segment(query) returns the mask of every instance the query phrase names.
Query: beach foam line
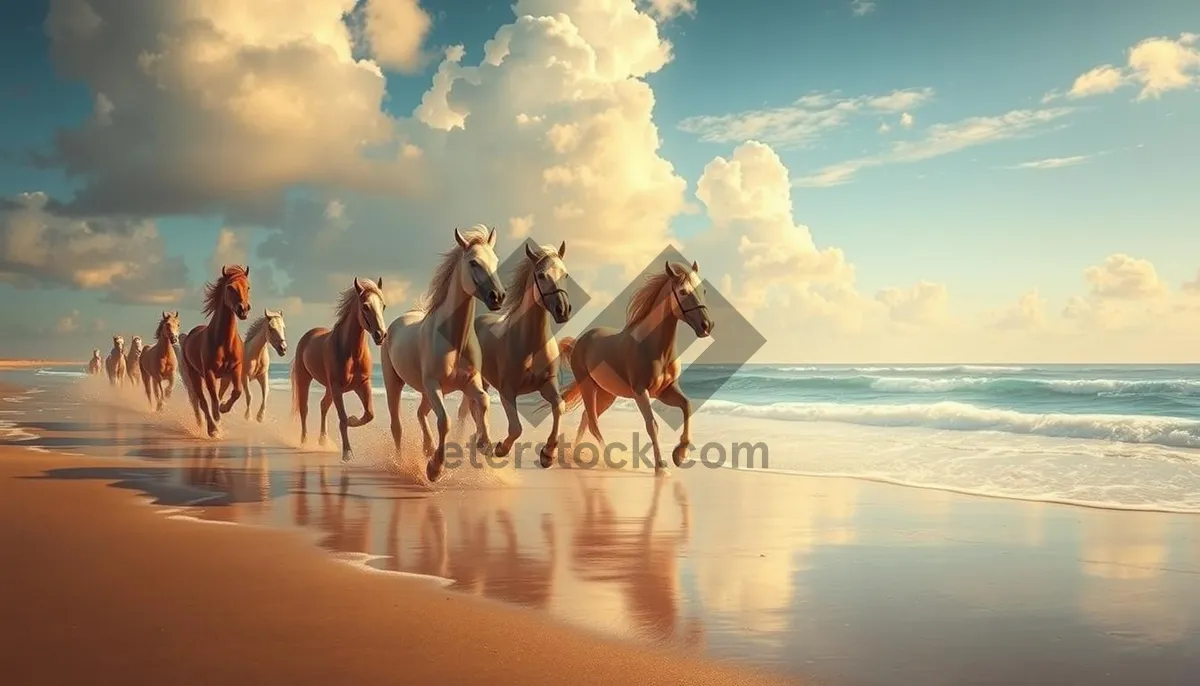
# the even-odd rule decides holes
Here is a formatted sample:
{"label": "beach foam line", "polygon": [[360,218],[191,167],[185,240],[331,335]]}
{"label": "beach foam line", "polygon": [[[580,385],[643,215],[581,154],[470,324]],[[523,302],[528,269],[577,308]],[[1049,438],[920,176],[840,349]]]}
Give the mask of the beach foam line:
{"label": "beach foam line", "polygon": [[830,422],[892,428],[913,427],[960,431],[987,431],[1059,438],[1102,440],[1138,444],[1152,444],[1178,448],[1200,448],[1200,420],[1164,416],[1054,413],[1035,414],[1002,409],[981,408],[967,403],[945,401],[926,404],[856,404],[784,402],[768,405],[747,405],[714,399],[706,402],[699,412],[801,422]]}
{"label": "beach foam line", "polygon": [[1196,504],[1177,504],[1156,502],[1134,503],[1124,503],[1116,501],[1091,500],[1058,493],[1045,493],[1039,494],[1001,491],[924,482],[875,473],[831,472],[745,467],[727,467],[742,471],[811,478],[846,479],[899,486],[924,490],[940,491],[970,496],[984,497],[992,499],[1042,503],[1104,510],[1138,512],[1150,512],[1176,514],[1200,514],[1200,493]]}
{"label": "beach foam line", "polygon": [[333,560],[353,567],[361,571],[377,574],[393,575],[431,583],[441,587],[447,587],[456,582],[452,579],[439,576],[416,573],[382,569],[373,566],[369,563],[379,560],[391,559],[391,556],[383,555],[375,555],[358,552],[338,552],[328,554]]}

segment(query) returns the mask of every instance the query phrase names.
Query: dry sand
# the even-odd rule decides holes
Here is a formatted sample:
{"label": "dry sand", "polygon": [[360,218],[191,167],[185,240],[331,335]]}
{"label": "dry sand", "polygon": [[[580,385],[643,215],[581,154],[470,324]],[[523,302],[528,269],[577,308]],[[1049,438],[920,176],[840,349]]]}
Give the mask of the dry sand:
{"label": "dry sand", "polygon": [[569,683],[720,684],[788,683],[765,675],[599,637],[527,611],[450,592],[423,581],[370,573],[335,563],[301,537],[270,530],[173,522],[134,502],[134,495],[90,480],[60,481],[35,478],[50,468],[120,466],[126,462],[0,449],[0,546],[7,560],[0,567],[0,589],[7,630],[0,643],[0,658],[6,683],[19,684],[345,684]]}

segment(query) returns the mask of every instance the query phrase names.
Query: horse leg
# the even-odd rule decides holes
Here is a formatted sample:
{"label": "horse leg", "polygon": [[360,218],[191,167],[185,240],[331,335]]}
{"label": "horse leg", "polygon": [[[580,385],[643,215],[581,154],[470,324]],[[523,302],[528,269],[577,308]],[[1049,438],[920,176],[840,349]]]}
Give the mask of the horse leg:
{"label": "horse leg", "polygon": [[435,379],[425,379],[424,384],[429,405],[436,417],[437,422],[438,442],[436,450],[427,465],[427,477],[430,482],[436,481],[442,473],[445,456],[445,445],[449,427],[447,414],[442,393]]}
{"label": "horse leg", "polygon": [[464,397],[470,404],[474,418],[476,429],[474,445],[480,452],[490,453],[493,447],[490,440],[489,413],[490,403],[481,383],[482,379],[477,375],[463,390]]}
{"label": "horse leg", "polygon": [[418,407],[418,421],[423,434],[423,452],[427,457],[432,456],[435,447],[433,443],[432,435],[428,423],[428,416],[432,409],[430,402],[427,395],[423,395]]}
{"label": "horse leg", "polygon": [[162,412],[164,408],[164,397],[169,397],[169,391],[164,392],[161,379],[155,379],[152,383],[155,396],[155,403],[156,411]]}
{"label": "horse leg", "polygon": [[348,417],[347,422],[348,426],[352,428],[363,426],[370,423],[374,419],[373,406],[373,395],[369,378],[357,386],[354,392],[358,397],[363,407],[363,414],[359,417]]}
{"label": "horse leg", "polygon": [[200,374],[191,368],[190,365],[185,365],[182,371],[184,378],[184,385],[187,392],[188,398],[193,410],[197,427],[202,428],[204,423],[202,419],[201,412],[202,407],[204,407],[204,415],[207,416],[207,409],[204,403],[203,395],[200,388],[201,380]]}
{"label": "horse leg", "polygon": [[391,364],[387,344],[382,351],[381,370],[386,393],[386,399],[390,422],[390,428],[396,453],[400,454],[401,450],[403,433],[400,415],[401,393],[405,383]]}
{"label": "horse leg", "polygon": [[342,462],[348,462],[352,460],[353,454],[348,435],[349,421],[345,406],[344,398],[345,390],[339,386],[331,385],[328,390],[332,395],[333,403],[337,413],[342,446]]}
{"label": "horse leg", "polygon": [[690,419],[691,411],[690,402],[675,382],[663,389],[658,393],[658,398],[663,404],[680,409],[683,415],[683,424],[678,444],[674,449],[672,454],[673,462],[677,468],[681,465],[691,447],[690,434]]}
{"label": "horse leg", "polygon": [[[257,378],[260,386],[261,401],[259,409],[257,413],[256,420],[261,424],[264,420],[265,412],[269,391],[268,375],[265,372]],[[250,399],[249,384],[247,384],[247,410],[249,410]]]}
{"label": "horse leg", "polygon": [[[503,441],[497,443],[494,450],[496,456],[503,457],[509,453],[513,445],[519,438],[522,432],[522,428],[516,405],[516,393],[508,389],[502,389],[500,395],[501,403],[508,421],[507,435]],[[482,402],[487,402],[485,397]]]}
{"label": "horse leg", "polygon": [[232,390],[231,396],[224,401],[220,406],[220,413],[225,414],[230,413],[238,400],[239,400],[245,391],[244,378],[242,368],[240,367],[235,369],[231,372]]}
{"label": "horse leg", "polygon": [[327,428],[327,415],[330,408],[333,404],[333,398],[331,389],[326,386],[325,393],[320,402],[320,433],[318,442],[320,446],[324,446],[328,445]]}
{"label": "horse leg", "polygon": [[540,394],[550,406],[552,415],[552,424],[549,436],[539,454],[540,467],[547,468],[552,465],[557,447],[561,418],[564,408],[564,404],[556,380],[550,378],[540,389]]}
{"label": "horse leg", "polygon": [[[218,406],[219,400],[217,393],[217,378],[215,372],[209,371],[204,374],[205,391],[207,390],[211,399],[211,404],[207,406],[202,405],[206,411],[208,425],[207,427],[208,435],[213,438],[217,437],[219,430],[220,407]],[[203,400],[203,389],[198,394]]]}
{"label": "horse leg", "polygon": [[155,407],[154,400],[152,396],[151,383],[149,375],[143,375],[142,379],[145,393],[150,410],[150,411],[154,411]]}
{"label": "horse leg", "polygon": [[245,389],[245,404],[244,419],[250,420],[252,401],[250,390],[250,386],[248,377],[243,379],[243,386]]}
{"label": "horse leg", "polygon": [[[643,417],[645,423],[645,427],[652,444],[655,461],[655,466],[656,472],[664,468],[658,440],[658,425],[653,413],[648,392],[644,389],[635,392],[634,399]],[[635,452],[635,462],[637,459]]]}

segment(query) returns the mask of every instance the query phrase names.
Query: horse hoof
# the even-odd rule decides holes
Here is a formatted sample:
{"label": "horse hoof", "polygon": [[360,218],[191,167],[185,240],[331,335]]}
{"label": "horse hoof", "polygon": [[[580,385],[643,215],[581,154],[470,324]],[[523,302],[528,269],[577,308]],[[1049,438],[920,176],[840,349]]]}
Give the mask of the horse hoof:
{"label": "horse hoof", "polygon": [[443,460],[433,459],[428,462],[426,472],[428,481],[431,483],[436,482],[441,476],[443,469]]}
{"label": "horse hoof", "polygon": [[672,459],[675,466],[680,467],[685,460],[687,456],[688,451],[691,446],[685,443],[681,443],[675,447],[672,453]]}
{"label": "horse hoof", "polygon": [[542,468],[548,468],[552,466],[555,458],[554,451],[548,446],[544,446],[539,453],[539,463]]}
{"label": "horse hoof", "polygon": [[258,415],[257,415],[256,419],[258,423],[263,423],[264,421],[264,415],[260,414]]}
{"label": "horse hoof", "polygon": [[511,448],[507,446],[502,442],[495,443],[494,452],[495,457],[506,457],[508,454]]}
{"label": "horse hoof", "polygon": [[353,451],[348,449],[344,450],[341,459],[342,463],[347,463],[353,460]]}
{"label": "horse hoof", "polygon": [[318,445],[321,447],[326,447],[330,444],[327,436],[321,435],[318,440]]}
{"label": "horse hoof", "polygon": [[672,474],[669,469],[667,469],[665,465],[660,463],[655,468],[655,473],[656,477],[661,477],[663,478],[668,477]]}

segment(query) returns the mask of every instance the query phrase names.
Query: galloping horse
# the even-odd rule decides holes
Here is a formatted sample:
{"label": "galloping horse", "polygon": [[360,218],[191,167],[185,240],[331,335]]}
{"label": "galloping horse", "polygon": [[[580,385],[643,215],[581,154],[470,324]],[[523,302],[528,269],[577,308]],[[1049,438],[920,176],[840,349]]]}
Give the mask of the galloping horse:
{"label": "galloping horse", "polygon": [[141,377],[140,358],[143,352],[143,345],[141,337],[135,335],[131,341],[131,346],[129,351],[126,355],[126,377],[129,382],[135,389],[140,385]]}
{"label": "galloping horse", "polygon": [[[286,356],[287,345],[285,334],[285,324],[282,312],[273,312],[264,309],[264,314],[249,325],[246,331],[242,372],[246,407],[244,417],[249,420],[251,412],[250,380],[255,380],[259,382],[262,398],[256,418],[259,423],[263,422],[266,403],[269,393],[269,375],[270,358],[268,342],[280,357]],[[226,377],[220,384],[219,396],[223,397],[229,385],[229,381]]]}
{"label": "galloping horse", "polygon": [[141,377],[148,402],[155,411],[162,411],[165,400],[171,397],[175,381],[175,376],[178,363],[175,348],[179,338],[180,324],[178,311],[172,313],[163,311],[155,332],[155,344],[144,349],[139,359]]}
{"label": "galloping horse", "polygon": [[[336,307],[336,322],[333,329],[319,327],[309,330],[299,340],[291,367],[293,411],[300,414],[302,444],[307,440],[307,419],[310,384],[314,379],[326,388],[320,404],[321,418],[320,445],[327,443],[326,418],[331,403],[336,407],[342,444],[342,462],[351,461],[353,454],[349,441],[348,428],[366,425],[373,420],[371,376],[373,370],[369,346],[366,337],[368,331],[377,346],[384,340],[383,313],[386,306],[381,277],[375,282],[355,278],[352,287],[342,292]],[[364,407],[362,417],[347,417],[343,394],[355,391]]]}
{"label": "galloping horse", "polygon": [[558,343],[563,354],[568,357],[575,381],[564,390],[563,397],[569,412],[582,400],[586,407],[575,439],[578,445],[586,428],[602,443],[597,417],[610,407],[616,397],[633,398],[643,417],[653,448],[656,470],[664,468],[658,440],[658,426],[649,402],[655,397],[666,405],[678,408],[683,412],[683,429],[672,457],[676,467],[682,463],[690,443],[690,402],[677,385],[681,366],[675,354],[676,322],[685,321],[701,339],[711,334],[714,324],[707,310],[706,293],[698,274],[698,266],[694,261],[690,269],[682,263],[666,262],[664,272],[649,277],[646,282],[630,299],[624,328],[597,327],[584,332],[576,339],[565,338]]}
{"label": "galloping horse", "polygon": [[110,352],[105,361],[105,368],[110,384],[117,386],[122,382],[126,371],[125,365],[124,342],[124,338],[118,334],[113,337],[113,347]]}
{"label": "galloping horse", "polygon": [[[555,454],[563,405],[558,384],[560,356],[559,346],[551,331],[548,313],[561,325],[571,316],[571,302],[562,285],[567,277],[567,269],[563,261],[565,242],[556,250],[543,246],[536,252],[526,243],[527,260],[521,261],[507,286],[508,292],[521,297],[508,298],[500,314],[484,313],[475,318],[475,326],[482,354],[482,372],[484,391],[490,386],[497,388],[508,422],[508,435],[495,448],[496,456],[506,456],[523,431],[516,406],[518,396],[538,392],[551,407],[553,418],[550,436],[539,454],[541,467],[549,467]],[[464,420],[471,408],[466,401],[460,405],[459,419]]]}
{"label": "galloping horse", "polygon": [[102,368],[102,361],[99,349],[93,349],[92,356],[88,364],[87,371],[88,375],[96,375],[100,373]]}
{"label": "galloping horse", "polygon": [[[433,482],[440,476],[445,457],[445,441],[449,426],[443,393],[462,391],[471,405],[477,428],[478,446],[482,449],[491,449],[488,433],[488,402],[481,377],[481,351],[475,331],[475,298],[482,300],[492,312],[498,311],[505,301],[506,291],[496,274],[498,260],[494,250],[496,231],[477,224],[465,233],[454,230],[457,247],[444,254],[425,295],[414,308],[391,323],[382,353],[382,369],[394,442],[397,452],[401,450],[402,428],[400,418],[401,391],[406,383],[423,395],[417,414],[423,432],[425,453],[431,457],[426,469],[427,478]],[[438,441],[435,452],[427,421],[431,409],[437,418]]]}
{"label": "galloping horse", "polygon": [[[249,266],[222,266],[221,275],[215,282],[206,284],[203,313],[210,316],[209,323],[196,326],[187,335],[182,347],[185,384],[199,426],[203,412],[209,437],[217,437],[220,414],[229,413],[243,391],[242,359],[243,345],[237,330],[237,320],[245,320],[251,310],[250,295]],[[225,377],[233,382],[232,394],[223,404],[219,404],[217,381]],[[211,399],[211,404],[204,396],[205,389]]]}

